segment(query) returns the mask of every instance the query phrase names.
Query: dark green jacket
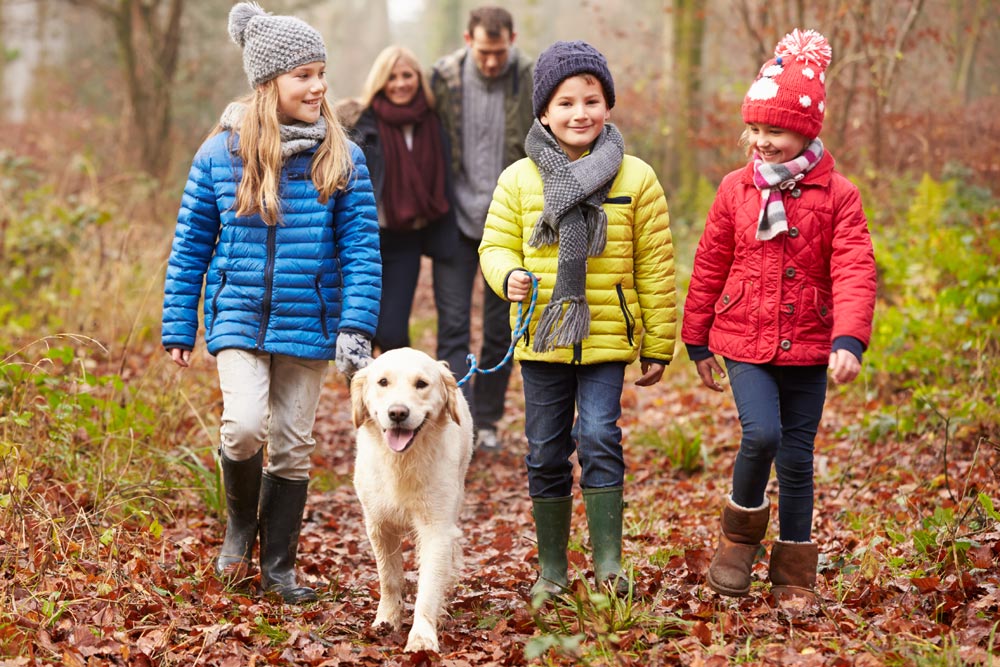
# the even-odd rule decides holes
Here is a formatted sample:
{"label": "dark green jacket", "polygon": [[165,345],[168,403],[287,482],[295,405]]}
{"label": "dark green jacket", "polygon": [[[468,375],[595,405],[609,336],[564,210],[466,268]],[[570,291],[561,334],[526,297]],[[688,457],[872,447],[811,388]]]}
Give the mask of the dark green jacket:
{"label": "dark green jacket", "polygon": [[[505,167],[526,156],[524,148],[524,141],[534,119],[532,105],[532,61],[515,49],[511,51],[512,66],[504,76],[508,77],[510,86],[506,91],[504,101],[505,129],[503,166]],[[431,87],[436,99],[436,108],[451,145],[452,174],[461,173],[462,139],[461,127],[462,109],[462,84],[461,75],[465,59],[470,51],[464,47],[439,59],[432,69]]]}

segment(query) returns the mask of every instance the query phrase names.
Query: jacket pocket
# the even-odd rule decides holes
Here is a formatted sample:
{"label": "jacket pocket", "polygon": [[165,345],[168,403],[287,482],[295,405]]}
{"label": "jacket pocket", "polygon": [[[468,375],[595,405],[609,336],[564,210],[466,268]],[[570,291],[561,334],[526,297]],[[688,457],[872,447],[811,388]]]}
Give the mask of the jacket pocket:
{"label": "jacket pocket", "polygon": [[801,293],[798,308],[798,318],[794,328],[797,335],[806,340],[829,341],[833,326],[832,294],[812,286],[806,286]]}
{"label": "jacket pocket", "polygon": [[324,338],[329,338],[329,332],[327,322],[327,309],[326,302],[323,296],[321,282],[323,273],[316,273],[314,286],[320,309],[320,322]]}
{"label": "jacket pocket", "polygon": [[606,204],[618,205],[631,204],[632,202],[632,197],[627,195],[622,195],[624,196],[607,197],[603,203]]}
{"label": "jacket pocket", "polygon": [[726,284],[714,307],[715,315],[715,326],[729,331],[742,332],[746,331],[748,323],[747,312],[749,298],[748,293],[750,288],[746,281],[738,279]]}
{"label": "jacket pocket", "polygon": [[219,286],[213,296],[211,304],[212,321],[208,329],[208,334],[211,334],[213,330],[218,317],[218,301],[223,290],[226,286],[227,282],[227,272],[223,269],[220,273],[221,278]]}
{"label": "jacket pocket", "polygon": [[616,287],[620,308],[622,313],[626,328],[627,339],[630,346],[634,346],[635,319],[628,307],[627,301],[625,297],[624,290],[620,282]]}

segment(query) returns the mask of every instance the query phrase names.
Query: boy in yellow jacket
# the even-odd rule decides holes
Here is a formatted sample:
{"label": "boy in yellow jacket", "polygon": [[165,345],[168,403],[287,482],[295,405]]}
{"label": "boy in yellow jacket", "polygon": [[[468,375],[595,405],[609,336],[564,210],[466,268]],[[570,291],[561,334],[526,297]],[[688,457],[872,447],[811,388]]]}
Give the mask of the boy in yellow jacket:
{"label": "boy in yellow jacket", "polygon": [[558,41],[540,55],[534,68],[533,105],[536,119],[524,142],[528,157],[509,166],[498,179],[479,251],[483,273],[492,289],[507,301],[523,302],[531,292],[531,273],[538,279],[536,317],[514,352],[521,365],[525,401],[528,481],[538,541],[539,577],[531,590],[534,597],[563,592],[568,584],[567,548],[571,519],[573,469],[570,457],[577,450],[597,583],[625,595],[629,585],[621,566],[622,513],[625,466],[619,421],[625,366],[639,358],[643,375],[635,383],[644,387],[658,382],[673,355],[676,330],[676,300],[672,244],[665,195],[650,165],[625,153],[622,136],[608,120],[615,101],[613,80],[603,55],[588,43]]}

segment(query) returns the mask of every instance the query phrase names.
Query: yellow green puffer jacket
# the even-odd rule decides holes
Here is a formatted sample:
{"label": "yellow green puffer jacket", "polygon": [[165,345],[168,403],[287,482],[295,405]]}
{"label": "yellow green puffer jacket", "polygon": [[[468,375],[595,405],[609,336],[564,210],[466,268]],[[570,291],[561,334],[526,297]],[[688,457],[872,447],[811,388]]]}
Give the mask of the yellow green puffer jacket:
{"label": "yellow green puffer jacket", "polygon": [[[517,343],[515,359],[588,364],[616,361],[632,362],[637,358],[667,364],[672,359],[675,343],[677,317],[673,251],[666,200],[653,169],[637,157],[626,155],[603,207],[608,217],[607,244],[601,256],[588,258],[586,287],[591,316],[590,336],[573,348],[558,348],[542,354],[531,349],[535,327],[552,294],[556,278],[559,248],[555,245],[538,248],[527,245],[543,207],[543,182],[535,164],[528,157],[515,162],[501,174],[491,203],[479,252],[483,273],[491,288],[504,299],[506,277],[516,269],[527,269],[539,279],[538,299],[528,333]],[[517,309],[513,303],[510,323],[515,324]]]}

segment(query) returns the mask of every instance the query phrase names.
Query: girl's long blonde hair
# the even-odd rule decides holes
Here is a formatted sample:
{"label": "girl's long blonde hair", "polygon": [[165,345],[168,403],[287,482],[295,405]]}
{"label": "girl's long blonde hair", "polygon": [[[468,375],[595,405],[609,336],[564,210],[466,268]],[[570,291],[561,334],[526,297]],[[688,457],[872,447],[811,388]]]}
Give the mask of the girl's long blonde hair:
{"label": "girl's long blonde hair", "polygon": [[[238,127],[239,139],[238,153],[243,163],[243,174],[237,190],[235,211],[238,216],[247,216],[259,213],[267,225],[275,225],[281,220],[281,205],[279,190],[283,160],[281,154],[280,121],[278,115],[278,86],[276,78],[257,86],[254,92],[240,100],[246,108]],[[353,171],[353,163],[345,132],[325,97],[321,101],[321,116],[325,119],[327,127],[326,136],[315,151],[310,167],[311,179],[319,193],[318,202],[326,204],[336,191],[346,187]]]}
{"label": "girl's long blonde hair", "polygon": [[427,102],[430,107],[434,106],[435,100],[427,78],[417,58],[413,52],[404,46],[392,45],[382,50],[375,59],[364,84],[360,100],[365,108],[369,107],[374,97],[384,89],[389,80],[392,70],[398,61],[402,60],[416,71]]}

